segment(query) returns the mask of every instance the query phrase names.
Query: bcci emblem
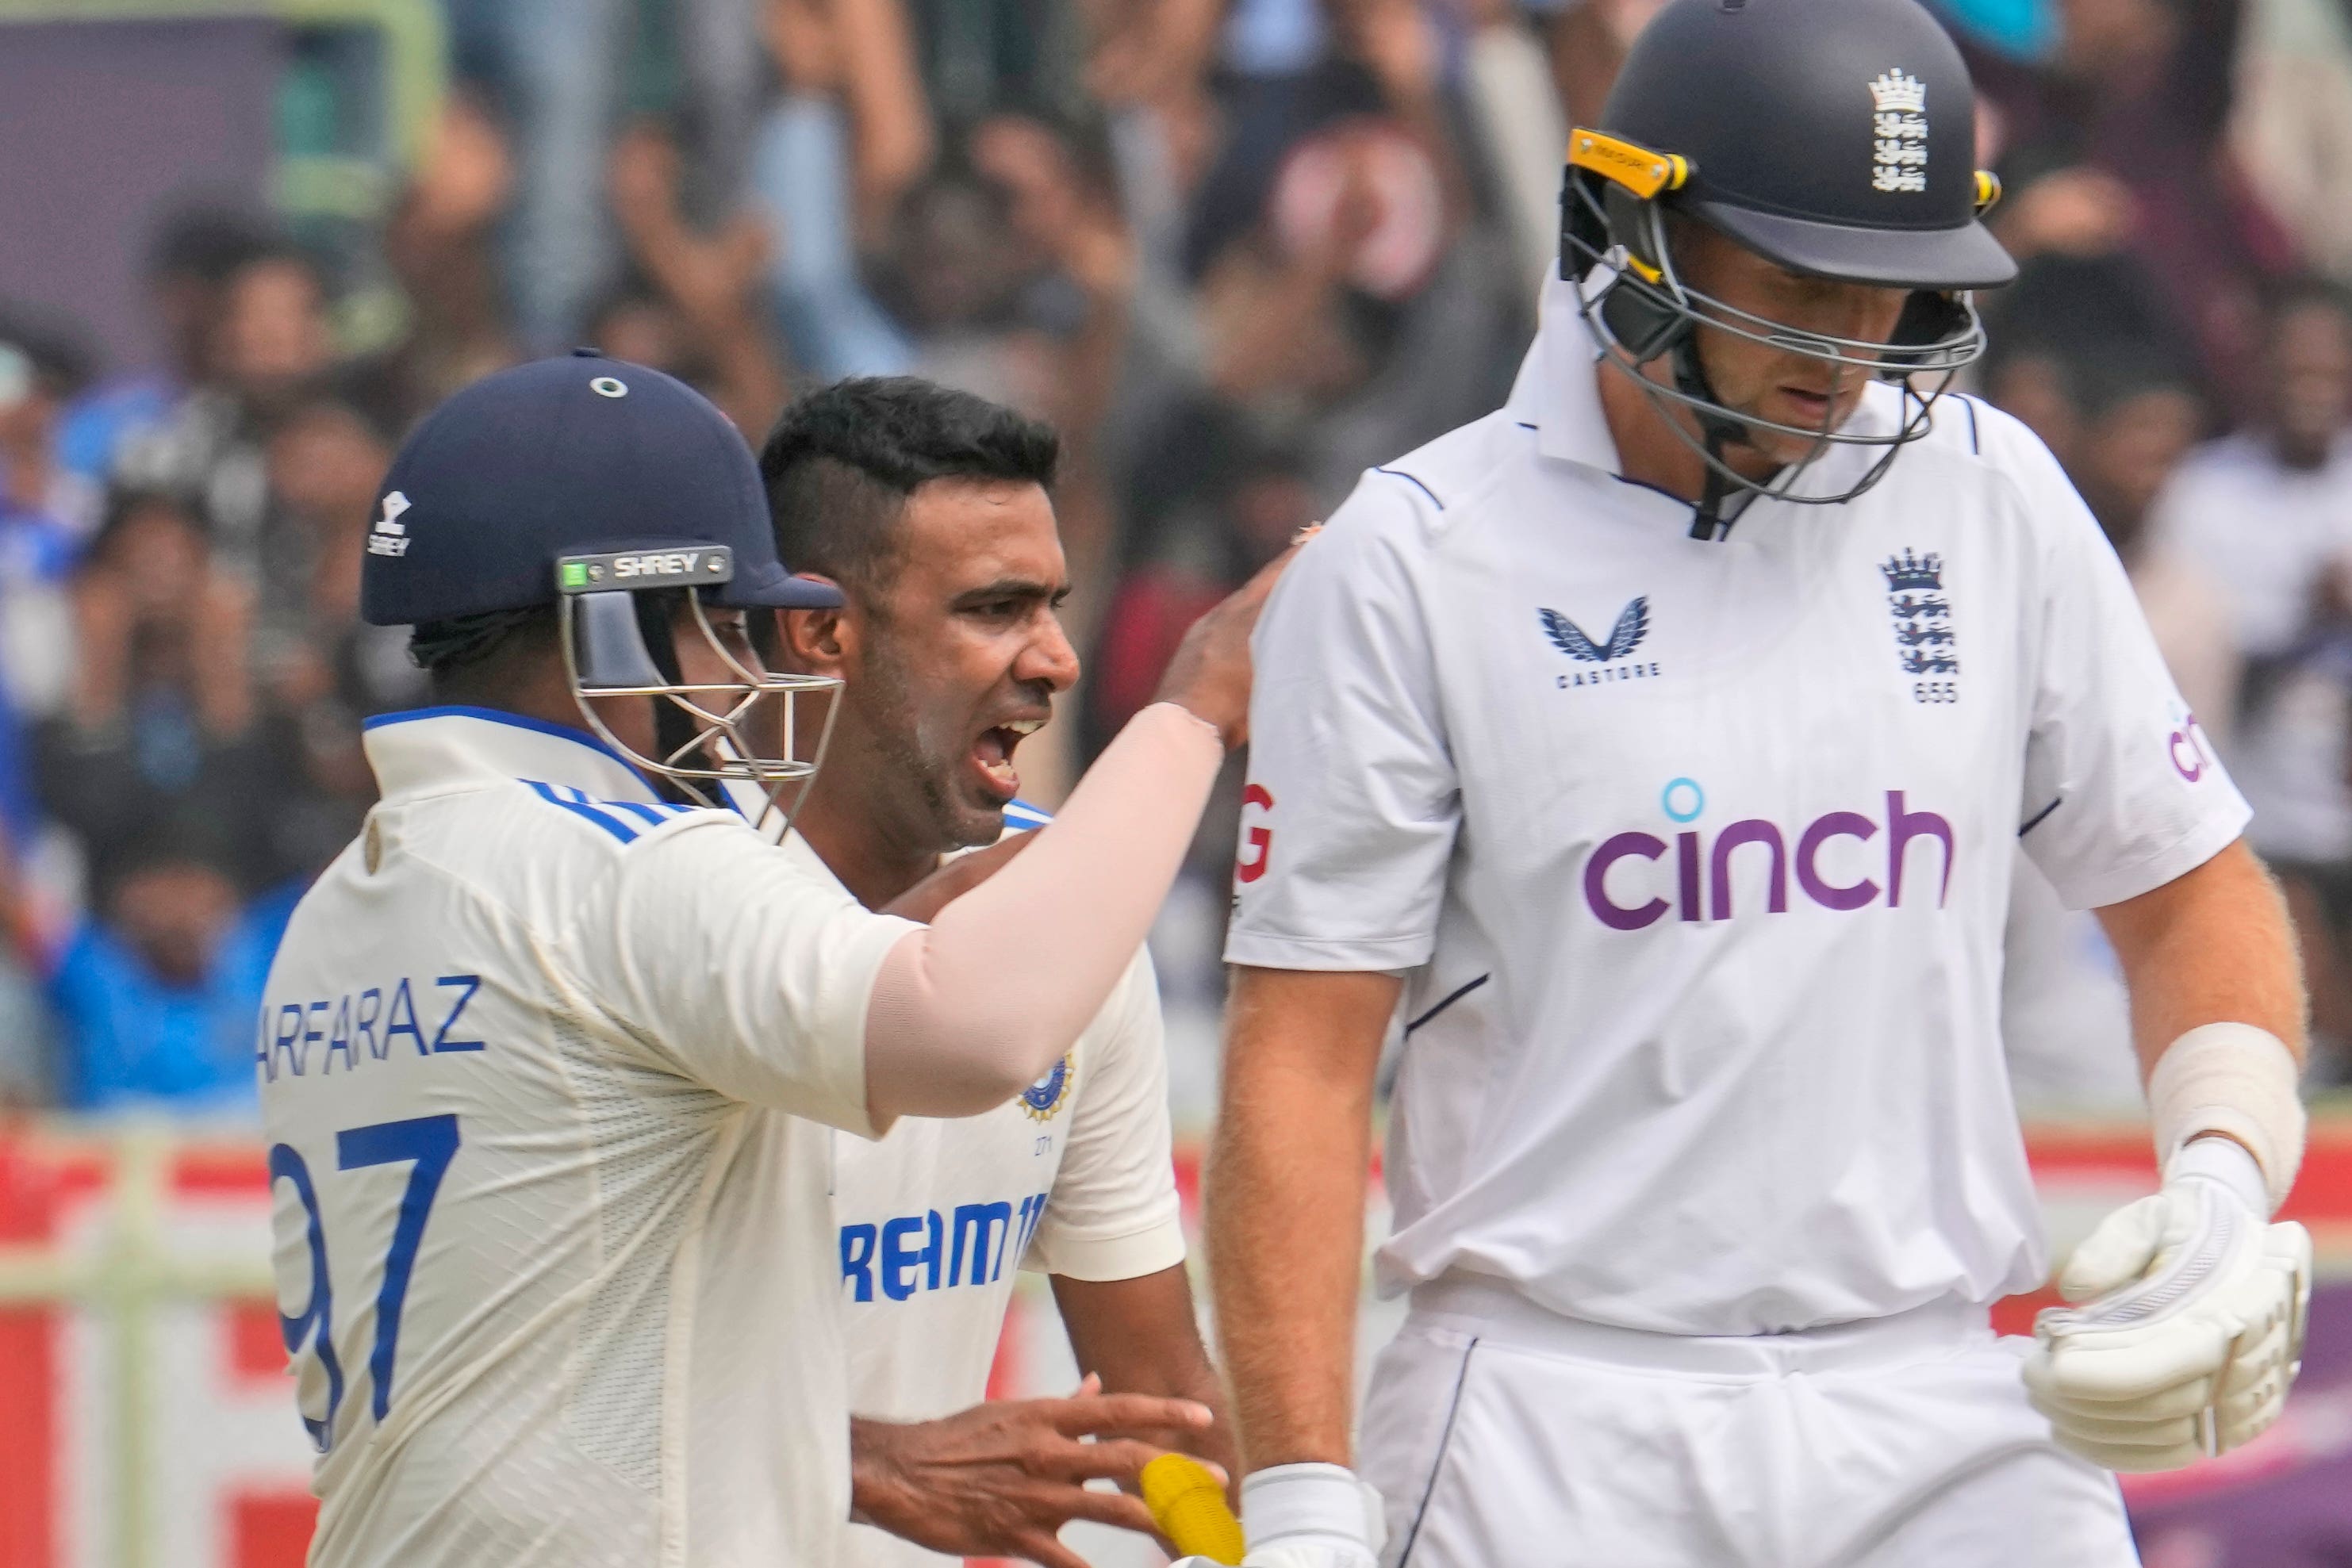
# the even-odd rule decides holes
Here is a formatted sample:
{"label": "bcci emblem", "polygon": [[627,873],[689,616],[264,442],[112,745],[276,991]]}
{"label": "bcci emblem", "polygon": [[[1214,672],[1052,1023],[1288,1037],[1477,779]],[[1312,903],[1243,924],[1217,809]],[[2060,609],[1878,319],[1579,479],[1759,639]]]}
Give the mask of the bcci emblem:
{"label": "bcci emblem", "polygon": [[[1890,557],[1879,566],[1886,584],[1895,641],[1904,674],[1916,677],[1952,676],[1959,672],[1949,599],[1941,581],[1945,565],[1937,553],[1918,557],[1907,547],[1900,557]],[[1948,702],[1957,697],[1956,684],[1950,680],[1922,680],[1915,689],[1915,700]]]}
{"label": "bcci emblem", "polygon": [[1874,134],[1873,188],[1882,193],[1925,192],[1928,127],[1926,114],[1925,84],[1897,68],[1886,71],[1868,84],[1874,101]]}
{"label": "bcci emblem", "polygon": [[1025,1115],[1036,1122],[1047,1122],[1057,1114],[1066,1101],[1074,1075],[1072,1059],[1066,1053],[1053,1068],[1021,1094],[1020,1101]]}

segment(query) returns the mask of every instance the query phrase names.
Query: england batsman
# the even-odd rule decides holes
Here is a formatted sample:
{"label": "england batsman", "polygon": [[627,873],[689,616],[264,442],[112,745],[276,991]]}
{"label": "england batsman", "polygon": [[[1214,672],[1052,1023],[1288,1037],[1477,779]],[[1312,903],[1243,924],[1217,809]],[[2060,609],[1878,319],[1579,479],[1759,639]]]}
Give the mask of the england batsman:
{"label": "england batsman", "polygon": [[[1109,1390],[1223,1403],[1195,1320],[1173,1174],[1158,988],[1139,948],[1108,1003],[1067,1052],[1009,1103],[964,1120],[904,1117],[878,1143],[833,1135],[837,1281],[845,1311],[860,1517],[894,1531],[854,1530],[842,1563],[884,1568],[989,1555],[1084,1568],[1055,1531],[1072,1517],[1149,1531],[1150,1519],[1133,1496],[1084,1490],[1034,1402],[981,1406],[1018,1268],[1045,1271],[1080,1366]],[[841,608],[782,614],[774,667],[845,681],[824,770],[785,844],[814,876],[870,908],[885,908],[940,870],[943,857],[1039,827],[1044,816],[1019,800],[1015,752],[1080,673],[1057,611],[1069,587],[1051,497],[1059,446],[1052,430],[971,395],[899,377],[846,381],[808,394],[789,408],[762,447],[761,465],[780,554],[842,590]],[[1095,1443],[1091,1471],[1134,1484],[1139,1446]],[[1221,1432],[1164,1435],[1223,1460],[1231,1457]]]}
{"label": "england batsman", "polygon": [[[362,831],[299,904],[268,981],[256,1051],[270,1150],[279,1312],[322,1504],[310,1561],[321,1564],[713,1564],[832,1568],[849,1528],[851,1442],[830,1176],[831,1128],[874,1136],[898,1116],[976,1114],[1019,1094],[1064,1058],[1125,976],[1246,710],[1247,630],[1270,576],[1203,621],[1162,688],[1016,861],[945,906],[919,888],[894,912],[866,910],[726,805],[730,787],[786,811],[813,774],[788,710],[829,698],[836,681],[766,671],[750,643],[748,615],[838,606],[836,589],[789,574],[776,557],[754,458],[722,414],[681,382],[586,351],[498,373],[447,399],[405,442],[386,479],[364,566],[362,612],[376,624],[409,624],[438,706],[374,720],[365,740],[383,795]],[[1126,1417],[1165,1427],[1208,1418],[1183,1402],[1131,1396]]]}
{"label": "england batsman", "polygon": [[[1673,0],[1634,45],[1598,126],[1570,133],[1559,276],[1507,408],[1368,475],[1276,591],[1259,629],[1250,779],[1228,958],[1237,967],[1207,1221],[1219,1326],[1234,1392],[1251,1563],[1267,1568],[2000,1564],[2112,1568],[2136,1560],[2111,1469],[2165,1469],[2247,1440],[2274,1418],[2296,1367],[2310,1248],[2299,1226],[2269,1223],[2300,1159],[2301,987],[2277,895],[2240,837],[2248,813],[2168,677],[2115,558],[2050,455],[2013,419],[1941,387],[1982,342],[1969,295],[2014,272],[1978,215],[1997,188],[1973,167],[1973,93],[1954,46],[1913,0]],[[2073,1256],[2033,1345],[1994,1339],[1986,1304],[2042,1279],[2038,1216],[1997,1035],[2001,933],[2014,843],[2074,906],[2096,908],[2126,975],[2163,1173],[2162,1191],[2110,1217]],[[1350,1356],[1373,1071],[1392,1017],[1404,1035],[1385,1169],[1395,1217],[1376,1272],[1412,1312],[1374,1368],[1359,1447],[1351,1441]]]}

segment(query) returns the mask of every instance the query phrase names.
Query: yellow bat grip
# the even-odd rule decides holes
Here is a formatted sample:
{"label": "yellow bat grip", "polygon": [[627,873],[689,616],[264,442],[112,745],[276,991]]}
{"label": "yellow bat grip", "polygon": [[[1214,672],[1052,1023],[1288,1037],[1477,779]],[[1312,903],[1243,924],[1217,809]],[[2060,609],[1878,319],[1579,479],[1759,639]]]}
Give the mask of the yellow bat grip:
{"label": "yellow bat grip", "polygon": [[1148,1462],[1139,1474],[1143,1498],[1157,1525],[1180,1554],[1202,1556],[1220,1564],[1238,1565],[1245,1553],[1241,1525],[1227,1504],[1223,1487],[1205,1466],[1185,1455],[1168,1452]]}

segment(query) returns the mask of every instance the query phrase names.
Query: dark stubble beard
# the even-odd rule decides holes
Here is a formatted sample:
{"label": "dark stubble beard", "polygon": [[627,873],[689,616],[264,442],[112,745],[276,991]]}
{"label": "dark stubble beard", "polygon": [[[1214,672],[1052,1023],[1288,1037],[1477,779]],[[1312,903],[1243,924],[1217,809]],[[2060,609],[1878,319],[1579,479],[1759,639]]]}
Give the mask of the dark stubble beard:
{"label": "dark stubble beard", "polygon": [[869,733],[874,737],[885,799],[910,838],[919,831],[926,843],[941,852],[993,843],[1003,831],[1001,812],[978,813],[960,798],[955,777],[963,761],[962,747],[970,739],[961,728],[926,743],[912,680],[885,639],[867,663],[859,685]]}

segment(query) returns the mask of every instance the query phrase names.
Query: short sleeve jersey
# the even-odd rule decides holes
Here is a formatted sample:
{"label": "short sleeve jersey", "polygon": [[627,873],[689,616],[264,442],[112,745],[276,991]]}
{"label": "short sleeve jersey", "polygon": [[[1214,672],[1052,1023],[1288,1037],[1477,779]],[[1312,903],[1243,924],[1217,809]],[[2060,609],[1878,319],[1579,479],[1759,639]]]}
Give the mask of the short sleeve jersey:
{"label": "short sleeve jersey", "polygon": [[637,773],[586,735],[479,710],[435,709],[373,721],[365,741],[383,794],[363,831],[299,904],[268,983],[256,1054],[270,1148],[278,1301],[323,1502],[312,1561],[338,1564],[834,1564],[848,1526],[847,1404],[827,1185],[828,1127],[865,1134],[863,1031],[867,995],[883,956],[912,925],[868,912],[760,839],[737,813],[664,805]]}
{"label": "short sleeve jersey", "polygon": [[[1148,955],[1140,952],[1102,1009],[1063,1060],[1010,1103],[961,1120],[900,1117],[879,1141],[834,1137],[832,1167],[839,1294],[845,1314],[850,1407],[860,1416],[920,1421],[950,1414],[983,1400],[1019,1268],[1088,1281],[1131,1279],[1181,1264],[1186,1253],[1172,1167],[1162,1029],[1155,977]],[[852,1529],[839,1562],[846,1568],[909,1568],[954,1562],[874,1528]],[[793,836],[784,845],[814,878],[839,884],[805,841]],[[1021,831],[1045,820],[1017,802],[1007,824]]]}
{"label": "short sleeve jersey", "polygon": [[[1558,1312],[1652,1332],[1735,1335],[1865,1319],[1949,1296],[1981,1302],[2041,1278],[2040,1228],[1998,1034],[2003,921],[2018,842],[2074,908],[2127,900],[2193,869],[2238,837],[2247,811],[2174,689],[2111,549],[2047,451],[2018,423],[1974,400],[1948,397],[1875,487],[1843,505],[1756,500],[1723,541],[1692,539],[1688,504],[1619,477],[1583,326],[1557,284],[1508,407],[1367,476],[1279,583],[1261,622],[1230,960],[1281,969],[1399,971],[1407,978],[1388,1169],[1396,1222],[1377,1270],[1391,1289],[1458,1271],[1501,1279]],[[1841,447],[1800,476],[1811,495],[1847,488],[1876,454]],[[1900,394],[1879,386],[1855,417],[1886,429]]]}

